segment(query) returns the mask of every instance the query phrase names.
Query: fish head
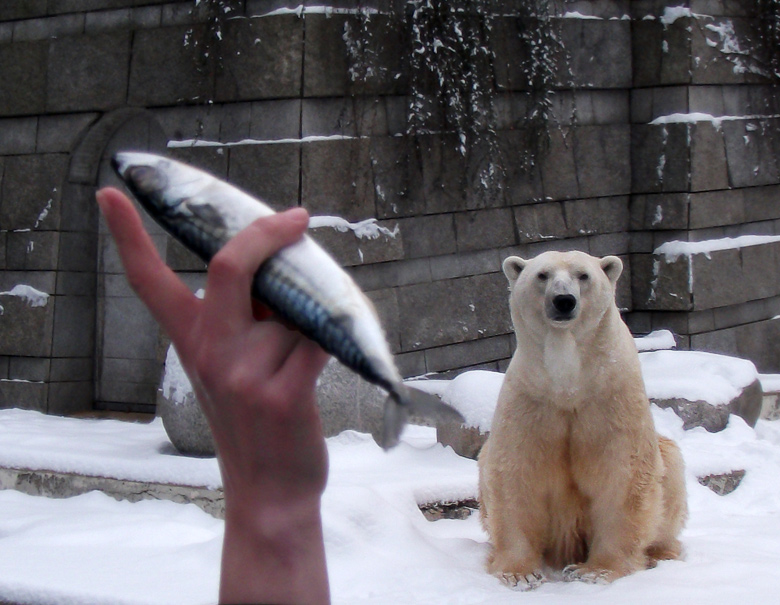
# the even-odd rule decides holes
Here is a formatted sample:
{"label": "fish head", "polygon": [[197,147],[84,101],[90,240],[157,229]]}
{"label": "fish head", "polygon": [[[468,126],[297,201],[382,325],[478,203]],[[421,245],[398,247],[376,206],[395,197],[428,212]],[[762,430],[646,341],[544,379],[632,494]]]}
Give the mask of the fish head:
{"label": "fish head", "polygon": [[112,157],[112,166],[133,195],[154,220],[207,262],[232,235],[221,211],[212,204],[221,197],[209,189],[218,181],[209,174],[180,162],[155,154],[139,152],[119,152]]}
{"label": "fish head", "polygon": [[141,204],[154,216],[172,217],[191,214],[187,204],[190,196],[187,190],[192,183],[192,174],[186,175],[179,169],[179,163],[159,155],[139,152],[119,152],[112,157],[112,166]]}

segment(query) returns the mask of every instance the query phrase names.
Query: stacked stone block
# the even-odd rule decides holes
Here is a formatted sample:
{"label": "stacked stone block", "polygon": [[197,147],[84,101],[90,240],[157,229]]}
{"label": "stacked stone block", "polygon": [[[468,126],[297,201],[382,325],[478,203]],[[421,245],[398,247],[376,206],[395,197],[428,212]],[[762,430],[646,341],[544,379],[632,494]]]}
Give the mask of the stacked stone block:
{"label": "stacked stone block", "polygon": [[[662,326],[674,330],[683,345],[752,359],[761,371],[774,371],[778,362],[776,340],[780,327],[774,319],[780,309],[780,300],[774,286],[776,246],[771,238],[757,244],[738,240],[727,250],[728,239],[746,235],[775,236],[780,212],[776,203],[780,173],[776,157],[778,119],[771,103],[775,92],[747,57],[734,49],[747,50],[751,18],[745,2],[689,2],[688,11],[674,10],[655,1],[635,3],[633,44],[634,84],[631,100],[632,140],[632,179],[631,228],[635,233],[632,258],[634,311],[629,320],[633,329],[640,332]],[[709,242],[690,254],[667,256],[661,247],[666,241]],[[666,16],[650,20],[647,15]]]}
{"label": "stacked stone block", "polygon": [[[619,254],[627,267],[617,297],[637,333],[660,327],[674,328],[684,345],[744,355],[771,369],[780,358],[755,331],[773,330],[778,296],[765,269],[777,255],[775,243],[667,261],[654,252],[667,241],[776,233],[778,177],[770,119],[674,120],[671,114],[766,115],[771,88],[756,74],[736,72],[720,37],[730,23],[739,38],[750,18],[735,2],[692,2],[672,20],[667,1],[608,0],[565,2],[554,22],[569,58],[556,75],[547,149],[530,171],[520,170],[527,89],[519,64],[518,21],[497,17],[492,33],[497,141],[504,178],[500,195],[489,197],[464,184],[464,168],[452,134],[438,132],[408,137],[409,69],[402,35],[387,12],[403,3],[381,0],[360,4],[381,10],[367,21],[353,12],[292,10],[300,3],[259,0],[233,2],[218,43],[202,10],[207,2],[138,0],[40,0],[0,4],[0,292],[25,282],[51,295],[45,307],[27,307],[23,300],[0,296],[7,313],[0,317],[0,403],[63,413],[91,407],[152,411],[166,343],[125,282],[113,244],[91,203],[95,186],[116,182],[105,162],[112,151],[125,148],[154,149],[205,168],[266,200],[275,209],[302,204],[314,215],[336,215],[353,222],[375,217],[384,232],[374,240],[322,226],[312,233],[348,269],[376,305],[403,373],[408,376],[473,368],[503,369],[514,348],[500,264],[507,255],[531,256],[549,249],[579,249],[595,255]],[[364,80],[352,78],[345,32],[366,27],[377,41],[379,70]],[[203,264],[148,222],[160,252],[194,290],[204,284]],[[731,272],[734,278],[725,289],[716,279]],[[335,6],[354,9],[358,3],[345,0]],[[50,198],[50,212],[35,225]]]}
{"label": "stacked stone block", "polygon": [[[47,412],[52,401],[64,406],[91,403],[92,362],[89,349],[95,328],[94,315],[89,313],[94,304],[95,267],[89,258],[89,249],[95,237],[79,229],[80,216],[75,214],[62,203],[73,194],[64,186],[69,166],[65,137],[71,131],[61,119],[63,136],[58,136],[56,122],[35,118],[0,120],[0,131],[4,132],[0,197],[0,227],[4,246],[0,279],[0,303],[4,308],[0,321],[0,354],[3,368],[0,399],[4,405],[18,405]],[[47,297],[43,305],[8,293],[20,285],[30,286]]]}

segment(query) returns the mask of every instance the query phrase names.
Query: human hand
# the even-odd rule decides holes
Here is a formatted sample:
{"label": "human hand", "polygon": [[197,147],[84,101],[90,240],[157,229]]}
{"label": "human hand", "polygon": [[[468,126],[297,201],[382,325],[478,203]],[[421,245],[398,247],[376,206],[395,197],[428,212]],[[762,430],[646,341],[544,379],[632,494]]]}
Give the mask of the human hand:
{"label": "human hand", "polygon": [[225,602],[327,602],[328,597],[319,507],[327,476],[327,454],[314,395],[316,380],[328,358],[318,345],[274,319],[255,321],[249,292],[252,279],[260,264],[280,249],[300,239],[309,221],[305,210],[295,209],[256,221],[237,235],[210,261],[204,300],[197,299],[159,256],[132,202],[120,191],[109,188],[98,191],[98,201],[118,248],[130,284],[171,339],[212,429],[222,472],[226,504],[226,528],[220,597]]}

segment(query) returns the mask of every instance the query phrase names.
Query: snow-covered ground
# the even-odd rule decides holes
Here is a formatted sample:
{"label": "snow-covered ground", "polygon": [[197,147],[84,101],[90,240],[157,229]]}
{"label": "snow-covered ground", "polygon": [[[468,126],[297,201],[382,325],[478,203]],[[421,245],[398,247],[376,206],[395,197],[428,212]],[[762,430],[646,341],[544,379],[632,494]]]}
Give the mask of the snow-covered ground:
{"label": "snow-covered ground", "polygon": [[[683,535],[686,560],[665,563],[607,586],[553,582],[523,596],[508,589],[482,570],[488,543],[477,519],[427,521],[418,509],[418,503],[476,496],[477,464],[436,443],[433,429],[409,427],[400,446],[386,454],[366,435],[349,431],[328,441],[332,472],[322,506],[333,602],[345,604],[495,604],[523,602],[557,604],[676,602],[718,604],[777,602],[780,583],[780,422],[760,421],[754,430],[734,416],[726,430],[715,435],[698,428],[685,433],[673,411],[653,409],[659,431],[676,439],[685,455],[691,517]],[[0,492],[0,603],[215,603],[223,524],[194,506],[165,501],[118,502],[98,492],[63,500],[29,496],[11,490]],[[215,481],[213,460],[188,459],[172,455],[159,420],[149,425],[56,418],[19,410],[0,411],[0,465],[26,464],[140,479],[174,480],[179,472],[185,480]],[[737,491],[720,497],[698,483],[697,475],[725,472],[741,468],[748,471]]]}
{"label": "snow-covered ground", "polygon": [[[745,599],[760,603],[774,602],[780,589],[780,450],[780,422],[760,421],[754,430],[734,416],[725,431],[713,435],[702,429],[682,431],[682,422],[672,411],[653,408],[658,431],[678,441],[685,457],[691,516],[683,537],[687,555],[684,561],[668,562],[605,587],[554,581],[520,597],[482,570],[488,541],[477,519],[426,521],[417,505],[471,499],[477,496],[477,464],[436,443],[434,429],[408,426],[400,446],[386,454],[366,435],[349,431],[328,440],[331,471],[322,507],[333,602],[346,604],[513,603],[518,599],[552,604],[673,602],[723,604]],[[196,507],[164,501],[118,502],[96,492],[60,501],[30,496],[12,491],[0,491],[0,603],[210,603],[216,600],[223,524]],[[220,487],[221,481],[216,460],[176,456],[159,421],[143,424],[52,417],[29,411],[0,410],[0,467],[38,469],[139,481]],[[751,362],[711,354],[665,350],[640,353],[645,381],[651,396],[676,396],[722,405],[758,376]],[[473,370],[450,381],[432,380],[418,382],[462,410],[471,425],[488,430],[503,375]],[[729,496],[718,496],[698,483],[697,477],[746,469],[741,486]],[[674,346],[671,336],[660,332],[636,341],[640,350]]]}

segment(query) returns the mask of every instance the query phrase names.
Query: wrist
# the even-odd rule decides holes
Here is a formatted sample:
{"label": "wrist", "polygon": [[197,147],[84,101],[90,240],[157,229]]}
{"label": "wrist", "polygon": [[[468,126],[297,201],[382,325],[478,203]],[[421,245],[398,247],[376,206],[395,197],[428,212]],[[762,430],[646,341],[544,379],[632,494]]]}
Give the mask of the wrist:
{"label": "wrist", "polygon": [[233,491],[225,489],[225,523],[235,523],[252,530],[258,535],[267,540],[286,540],[312,528],[321,528],[321,494],[293,497],[277,495],[259,489]]}
{"label": "wrist", "polygon": [[244,499],[235,494],[226,494],[225,529],[220,597],[222,602],[239,603],[329,603],[329,592],[323,538],[319,496],[299,501],[270,501],[262,499]]}

